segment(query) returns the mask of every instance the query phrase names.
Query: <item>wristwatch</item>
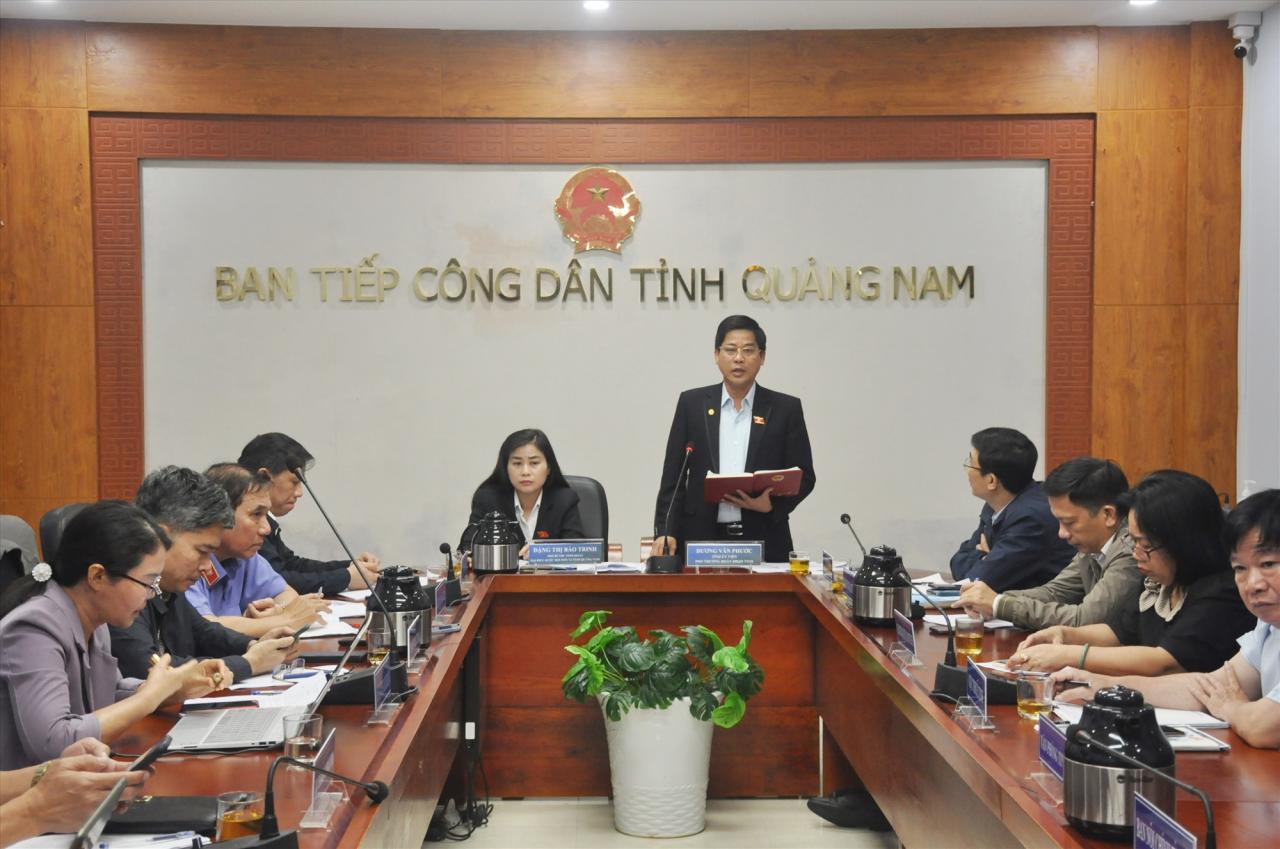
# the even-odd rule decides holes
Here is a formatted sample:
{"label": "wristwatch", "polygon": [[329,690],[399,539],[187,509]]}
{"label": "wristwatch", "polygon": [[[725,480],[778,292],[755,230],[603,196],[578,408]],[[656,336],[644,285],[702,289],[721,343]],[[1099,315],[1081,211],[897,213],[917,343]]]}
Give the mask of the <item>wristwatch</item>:
{"label": "wristwatch", "polygon": [[37,766],[30,783],[30,787],[35,787],[37,783],[41,780],[51,767],[53,761],[46,761]]}

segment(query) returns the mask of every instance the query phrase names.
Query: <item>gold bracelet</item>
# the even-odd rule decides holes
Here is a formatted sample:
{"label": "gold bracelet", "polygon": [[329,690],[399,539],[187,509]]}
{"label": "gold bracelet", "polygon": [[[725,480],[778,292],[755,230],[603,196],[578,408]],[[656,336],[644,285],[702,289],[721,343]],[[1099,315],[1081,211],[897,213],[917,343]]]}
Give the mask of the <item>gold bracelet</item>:
{"label": "gold bracelet", "polygon": [[1083,671],[1087,671],[1085,665],[1088,652],[1090,647],[1090,643],[1085,643],[1082,650],[1078,663],[1078,668]]}
{"label": "gold bracelet", "polygon": [[30,787],[35,787],[48,771],[52,765],[52,761],[46,761],[37,766],[30,783]]}

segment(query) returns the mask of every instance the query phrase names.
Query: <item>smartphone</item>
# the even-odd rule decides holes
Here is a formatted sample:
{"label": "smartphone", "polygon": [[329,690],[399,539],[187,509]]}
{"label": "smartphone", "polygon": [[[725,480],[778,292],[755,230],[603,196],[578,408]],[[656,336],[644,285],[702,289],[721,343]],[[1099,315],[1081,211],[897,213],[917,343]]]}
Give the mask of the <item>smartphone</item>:
{"label": "smartphone", "polygon": [[454,633],[461,630],[461,625],[454,623],[447,623],[437,625],[433,624],[432,629],[434,635]]}
{"label": "smartphone", "polygon": [[310,623],[303,626],[293,634],[293,646],[296,646],[302,635],[312,627],[312,623]]}
{"label": "smartphone", "polygon": [[133,761],[129,768],[130,771],[141,770],[147,769],[161,757],[168,752],[171,742],[171,737],[167,734],[139,757]]}

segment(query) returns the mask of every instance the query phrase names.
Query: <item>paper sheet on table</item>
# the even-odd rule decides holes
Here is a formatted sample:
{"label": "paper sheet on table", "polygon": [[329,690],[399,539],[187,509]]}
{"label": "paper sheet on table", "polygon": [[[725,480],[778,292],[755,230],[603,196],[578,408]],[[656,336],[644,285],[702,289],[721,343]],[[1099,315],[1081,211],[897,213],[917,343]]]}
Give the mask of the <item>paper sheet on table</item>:
{"label": "paper sheet on table", "polygon": [[911,581],[914,584],[944,583],[940,573],[936,572],[922,578],[916,578]]}
{"label": "paper sheet on table", "polygon": [[[1015,627],[1011,621],[1000,619],[989,619],[984,622],[985,629],[992,630]],[[933,625],[945,626],[946,622],[943,616],[939,614],[927,614],[922,618],[925,623]]]}
{"label": "paper sheet on table", "polygon": [[[194,841],[199,841],[199,845],[206,845],[211,841],[199,836],[193,837],[189,835],[162,840],[166,833],[152,834],[104,834],[99,838],[98,846],[107,849],[162,849],[190,849]],[[12,844],[8,849],[65,849],[69,846],[74,835],[70,833],[53,833],[38,836]]]}
{"label": "paper sheet on table", "polygon": [[323,619],[322,623],[311,626],[300,638],[304,640],[313,638],[350,636],[355,634],[358,629],[343,621],[334,613],[330,612],[322,614]]}
{"label": "paper sheet on table", "polygon": [[[1228,728],[1229,724],[1205,712],[1173,709],[1155,708],[1157,722],[1161,725],[1186,725],[1201,728]],[[1055,701],[1053,711],[1064,720],[1070,723],[1080,722],[1083,708],[1080,704],[1066,704]]]}
{"label": "paper sheet on table", "polygon": [[366,614],[367,609],[365,604],[351,601],[338,601],[330,601],[331,613],[340,619],[353,618],[363,618]]}
{"label": "paper sheet on table", "polygon": [[[749,567],[753,573],[763,574],[788,573],[790,568],[789,562],[775,563],[766,562],[761,564]],[[809,573],[815,575],[824,575],[821,559],[810,560]],[[835,561],[832,568],[837,571],[843,570],[848,564],[843,561]]]}
{"label": "paper sheet on table", "polygon": [[[326,676],[316,670],[316,674],[290,680],[292,686],[277,693],[253,696],[252,700],[261,707],[302,706],[310,704],[324,686]],[[184,707],[201,706],[214,706],[230,702],[242,702],[247,697],[242,693],[238,695],[189,699],[184,702]]]}
{"label": "paper sheet on table", "polygon": [[293,680],[284,681],[274,678],[271,673],[265,673],[263,674],[254,676],[235,683],[229,689],[233,691],[240,690],[249,690],[261,688],[279,687],[287,685],[292,686]]}

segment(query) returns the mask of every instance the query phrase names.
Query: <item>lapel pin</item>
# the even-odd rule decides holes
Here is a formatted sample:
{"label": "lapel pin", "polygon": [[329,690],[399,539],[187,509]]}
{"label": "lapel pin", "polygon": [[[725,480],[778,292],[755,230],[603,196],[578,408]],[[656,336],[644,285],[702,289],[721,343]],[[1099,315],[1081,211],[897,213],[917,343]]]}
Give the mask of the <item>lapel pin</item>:
{"label": "lapel pin", "polygon": [[707,413],[708,416],[714,416],[716,412],[714,408],[708,408]]}
{"label": "lapel pin", "polygon": [[753,416],[753,423],[759,425],[764,425],[766,422],[763,416]]}

